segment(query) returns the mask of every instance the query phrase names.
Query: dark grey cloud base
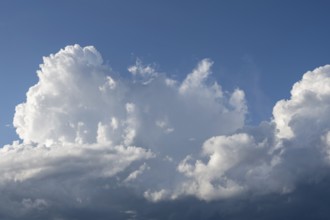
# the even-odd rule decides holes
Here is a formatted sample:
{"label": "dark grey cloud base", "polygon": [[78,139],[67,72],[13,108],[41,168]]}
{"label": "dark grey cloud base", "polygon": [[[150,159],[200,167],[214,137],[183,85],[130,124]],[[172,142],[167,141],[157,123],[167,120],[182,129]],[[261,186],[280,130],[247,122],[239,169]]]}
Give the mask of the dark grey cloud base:
{"label": "dark grey cloud base", "polygon": [[[177,220],[181,219],[204,220],[214,220],[221,219],[228,220],[245,219],[250,220],[267,219],[271,220],[282,219],[328,219],[329,214],[328,205],[330,201],[329,178],[319,182],[299,185],[295,191],[291,193],[283,195],[274,194],[272,195],[241,197],[218,201],[208,202],[201,201],[195,198],[189,197],[173,201],[165,201],[157,203],[152,203],[147,201],[134,193],[124,189],[109,190],[108,192],[100,191],[95,190],[88,203],[80,204],[68,197],[67,191],[57,195],[52,191],[48,191],[48,194],[53,194],[48,198],[52,200],[52,207],[40,204],[34,208],[28,208],[24,207],[21,199],[32,195],[32,191],[40,191],[41,186],[28,187],[17,184],[13,184],[10,188],[2,189],[1,208],[0,219],[24,219],[28,220],[37,219],[51,220],[56,219],[78,220],[93,219],[97,220],[110,219],[142,219]],[[36,203],[36,199],[32,199],[25,202],[25,206],[29,203]],[[95,186],[100,185],[99,181]]]}

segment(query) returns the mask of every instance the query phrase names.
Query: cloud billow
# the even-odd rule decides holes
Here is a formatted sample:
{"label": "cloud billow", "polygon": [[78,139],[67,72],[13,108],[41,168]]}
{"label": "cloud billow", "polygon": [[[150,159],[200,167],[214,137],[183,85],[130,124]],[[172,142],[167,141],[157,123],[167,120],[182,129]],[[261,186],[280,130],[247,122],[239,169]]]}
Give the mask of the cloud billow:
{"label": "cloud billow", "polygon": [[[75,45],[66,47],[55,54],[45,57],[38,72],[39,82],[28,90],[26,102],[17,105],[13,124],[22,141],[0,148],[2,174],[0,178],[0,188],[6,192],[0,200],[0,211],[6,219],[39,219],[86,219],[76,210],[85,210],[85,217],[89,215],[102,219],[102,215],[110,215],[120,219],[147,219],[158,213],[160,219],[193,219],[190,214],[180,215],[176,210],[176,204],[186,208],[185,204],[201,205],[205,210],[199,209],[201,219],[214,218],[218,215],[234,218],[229,210],[234,209],[231,204],[247,198],[257,202],[274,199],[282,206],[287,195],[296,195],[297,199],[302,185],[322,184],[328,177],[330,154],[330,122],[328,118],[330,107],[330,66],[324,66],[308,72],[293,87],[290,99],[278,101],[273,110],[273,119],[254,127],[245,126],[247,110],[244,92],[238,88],[232,92],[224,91],[218,83],[210,79],[212,61],[208,59],[201,60],[182,82],[173,79],[138,60],[127,69],[131,74],[130,78],[115,77],[110,67],[104,64],[101,54],[92,46],[84,47]],[[160,206],[172,211],[172,217],[160,217]],[[227,211],[216,212],[218,206],[227,207]],[[241,206],[240,213],[246,213],[249,208]],[[204,206],[204,201],[211,202],[209,207]],[[4,204],[9,204],[9,208],[5,208]],[[148,210],[142,208],[148,205]]]}

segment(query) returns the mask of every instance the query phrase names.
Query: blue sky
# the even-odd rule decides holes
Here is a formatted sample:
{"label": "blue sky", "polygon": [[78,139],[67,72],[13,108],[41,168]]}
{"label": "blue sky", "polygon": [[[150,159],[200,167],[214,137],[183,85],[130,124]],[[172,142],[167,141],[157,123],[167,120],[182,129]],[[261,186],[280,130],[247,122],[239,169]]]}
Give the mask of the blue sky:
{"label": "blue sky", "polygon": [[138,56],[146,63],[156,63],[160,70],[183,78],[182,74],[187,74],[197,61],[203,58],[211,58],[215,63],[213,69],[214,75],[225,89],[230,90],[236,87],[242,88],[247,94],[249,104],[251,124],[270,118],[273,104],[281,98],[288,98],[292,84],[300,78],[304,72],[327,63],[329,55],[328,41],[330,33],[327,27],[330,15],[327,11],[328,1],[236,1],[79,1],[28,1],[2,1],[0,9],[1,47],[0,55],[1,61],[0,69],[2,76],[0,91],[3,102],[0,109],[1,144],[9,143],[14,137],[12,128],[6,127],[12,120],[15,106],[24,100],[27,89],[37,81],[36,72],[42,62],[41,58],[57,51],[67,45],[77,43],[83,46],[94,45],[102,54],[105,60],[115,71],[125,74],[126,68],[134,62]]}
{"label": "blue sky", "polygon": [[325,0],[306,1],[302,0],[279,1],[271,0],[187,0],[173,1],[145,0],[137,1],[129,0],[14,1],[4,0],[0,2],[0,147],[0,219],[47,219],[51,220],[96,219],[187,219],[191,220],[212,219],[327,219],[330,194],[329,186],[330,142],[330,68],[329,63],[330,47],[329,12],[330,2]]}

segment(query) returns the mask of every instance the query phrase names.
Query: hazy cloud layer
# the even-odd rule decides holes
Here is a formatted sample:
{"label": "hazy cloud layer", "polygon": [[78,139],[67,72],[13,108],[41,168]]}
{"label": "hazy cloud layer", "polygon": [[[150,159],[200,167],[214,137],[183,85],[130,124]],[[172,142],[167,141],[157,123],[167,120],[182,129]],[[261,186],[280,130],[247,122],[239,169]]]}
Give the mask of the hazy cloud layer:
{"label": "hazy cloud layer", "polygon": [[[105,65],[99,52],[92,46],[82,48],[78,45],[67,47],[45,58],[38,72],[39,82],[28,90],[26,102],[17,106],[13,124],[22,141],[0,148],[0,167],[2,174],[0,178],[0,190],[4,193],[0,199],[0,217],[11,219],[98,219],[111,215],[115,219],[201,219],[238,218],[233,209],[245,215],[247,219],[274,213],[275,208],[263,205],[272,202],[284,207],[289,197],[294,199],[287,207],[296,207],[304,196],[300,196],[304,186],[311,191],[320,192],[315,186],[323,187],[329,176],[330,148],[330,66],[321,67],[304,74],[303,78],[293,86],[290,100],[280,100],[273,109],[273,118],[255,127],[246,126],[244,122],[247,112],[246,101],[242,90],[224,91],[218,83],[210,79],[212,61],[208,59],[201,60],[182,82],[173,79],[138,60],[128,68],[132,78],[115,77],[109,66]],[[258,212],[249,208],[254,202],[265,210]],[[178,212],[181,206],[185,214]],[[200,207],[192,210],[187,207]]]}

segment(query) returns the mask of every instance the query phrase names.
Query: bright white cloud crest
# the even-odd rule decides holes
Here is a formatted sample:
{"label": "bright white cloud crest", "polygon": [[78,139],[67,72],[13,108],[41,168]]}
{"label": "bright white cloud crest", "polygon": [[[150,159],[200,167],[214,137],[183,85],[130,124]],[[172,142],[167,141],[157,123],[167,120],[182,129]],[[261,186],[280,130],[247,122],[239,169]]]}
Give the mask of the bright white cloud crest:
{"label": "bright white cloud crest", "polygon": [[273,113],[275,122],[278,130],[278,136],[282,138],[292,138],[296,136],[304,137],[314,136],[316,132],[318,134],[327,131],[329,128],[330,120],[328,116],[330,111],[330,66],[326,64],[326,66],[318,68],[313,71],[310,71],[304,74],[302,80],[294,84],[291,92],[291,96],[290,100],[281,100],[275,105]]}
{"label": "bright white cloud crest", "polygon": [[[13,124],[23,142],[4,146],[0,152],[1,158],[0,166],[3,174],[0,179],[1,183],[31,181],[44,178],[71,178],[76,185],[81,181],[88,182],[98,178],[107,178],[122,187],[135,188],[140,195],[154,202],[165,199],[173,199],[188,195],[192,195],[204,200],[212,200],[236,196],[249,192],[260,194],[275,192],[284,193],[294,189],[295,183],[306,177],[310,178],[328,163],[330,148],[329,144],[330,110],[330,67],[326,66],[306,73],[301,81],[295,84],[289,100],[281,100],[274,107],[273,120],[261,123],[258,127],[251,128],[245,127],[244,123],[247,110],[244,92],[238,89],[231,93],[224,91],[218,83],[210,80],[212,61],[204,58],[182,83],[170,78],[138,60],[135,65],[128,68],[132,75],[130,80],[114,77],[110,68],[104,64],[101,55],[94,47],[82,47],[74,45],[61,50],[56,54],[46,57],[38,72],[39,82],[28,90],[26,102],[17,106]],[[293,156],[298,152],[304,157],[297,159]],[[36,200],[48,204],[46,200]]]}

